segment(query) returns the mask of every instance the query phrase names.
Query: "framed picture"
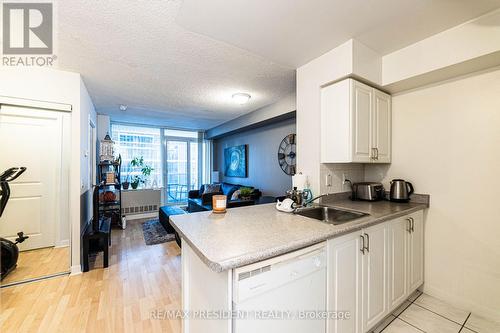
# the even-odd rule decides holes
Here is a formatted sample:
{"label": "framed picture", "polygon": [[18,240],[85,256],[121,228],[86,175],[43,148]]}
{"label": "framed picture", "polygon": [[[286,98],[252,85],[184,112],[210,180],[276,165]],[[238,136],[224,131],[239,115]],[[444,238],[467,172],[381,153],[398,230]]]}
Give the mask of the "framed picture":
{"label": "framed picture", "polygon": [[236,146],[225,148],[224,153],[224,162],[225,176],[230,177],[236,177],[247,178],[247,145],[239,145],[241,146]]}

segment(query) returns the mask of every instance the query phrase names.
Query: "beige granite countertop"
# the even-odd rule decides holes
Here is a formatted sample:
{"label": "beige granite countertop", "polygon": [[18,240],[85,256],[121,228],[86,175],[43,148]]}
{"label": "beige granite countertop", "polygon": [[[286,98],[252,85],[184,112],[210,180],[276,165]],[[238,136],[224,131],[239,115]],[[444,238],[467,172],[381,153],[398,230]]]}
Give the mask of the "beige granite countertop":
{"label": "beige granite countertop", "polygon": [[331,225],[309,218],[276,210],[275,204],[268,204],[228,209],[225,214],[215,214],[210,211],[180,215],[170,217],[173,226],[181,236],[207,265],[216,273],[261,261],[302,248],[385,221],[427,208],[428,204],[416,203],[395,203],[387,201],[369,202],[342,199],[328,204],[330,206],[363,212],[370,215],[339,225]]}

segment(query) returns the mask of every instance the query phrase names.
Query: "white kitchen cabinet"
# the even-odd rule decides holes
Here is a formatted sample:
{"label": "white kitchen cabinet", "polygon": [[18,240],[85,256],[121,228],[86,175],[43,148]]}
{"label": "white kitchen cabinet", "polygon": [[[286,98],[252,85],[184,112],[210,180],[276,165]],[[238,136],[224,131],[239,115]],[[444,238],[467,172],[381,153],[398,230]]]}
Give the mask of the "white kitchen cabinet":
{"label": "white kitchen cabinet", "polygon": [[409,234],[409,290],[411,292],[420,286],[424,280],[424,234],[423,211],[419,211],[409,216],[411,220],[411,231]]}
{"label": "white kitchen cabinet", "polygon": [[410,226],[410,221],[406,218],[400,218],[390,222],[389,230],[389,245],[388,249],[389,253],[389,279],[390,283],[389,288],[389,308],[394,309],[406,299],[409,290],[408,283],[408,250]]}
{"label": "white kitchen cabinet", "polygon": [[328,311],[348,311],[350,315],[349,319],[339,320],[329,320],[327,323],[327,331],[330,333],[357,333],[361,332],[361,288],[362,268],[364,244],[362,241],[363,236],[358,232],[354,232],[327,242],[328,254],[327,277],[327,307]]}
{"label": "white kitchen cabinet", "polygon": [[328,311],[349,311],[350,316],[349,320],[329,320],[327,327],[329,333],[365,332],[379,322],[387,313],[388,304],[387,299],[388,275],[387,262],[388,226],[384,223],[332,240],[328,242],[327,307]]}
{"label": "white kitchen cabinet", "polygon": [[321,163],[390,163],[391,159],[391,96],[353,79],[347,79],[321,88]]}
{"label": "white kitchen cabinet", "polygon": [[415,290],[423,284],[423,251],[424,241],[423,218],[423,210],[390,222],[389,231],[389,306],[390,310],[394,309],[403,301]]}
{"label": "white kitchen cabinet", "polygon": [[[352,127],[351,132],[353,142],[352,153],[352,161],[367,163],[371,162],[372,156],[372,126],[371,122],[373,106],[373,88],[359,82],[351,80],[352,108],[351,112],[352,122]],[[328,106],[326,111],[328,113]]]}
{"label": "white kitchen cabinet", "polygon": [[362,275],[362,324],[363,332],[367,331],[373,327],[381,320],[385,317],[388,309],[387,295],[388,281],[388,254],[387,250],[388,240],[388,223],[382,223],[363,230],[363,234],[365,243],[365,252],[363,256]]}
{"label": "white kitchen cabinet", "polygon": [[372,142],[371,147],[373,147],[375,156],[372,162],[379,163],[390,163],[391,161],[391,96],[378,90],[373,89],[374,93],[373,95],[372,130]]}
{"label": "white kitchen cabinet", "polygon": [[328,241],[327,300],[327,311],[350,311],[350,320],[341,320],[329,319],[327,325],[327,333],[366,333],[376,325],[395,308],[405,301],[407,297],[423,283],[423,210],[410,215],[375,225]]}

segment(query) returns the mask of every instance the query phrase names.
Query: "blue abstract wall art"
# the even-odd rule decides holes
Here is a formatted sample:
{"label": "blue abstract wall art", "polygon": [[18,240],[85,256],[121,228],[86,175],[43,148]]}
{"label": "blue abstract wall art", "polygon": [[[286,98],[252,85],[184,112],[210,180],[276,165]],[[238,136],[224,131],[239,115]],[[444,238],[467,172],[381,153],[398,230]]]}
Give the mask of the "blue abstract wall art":
{"label": "blue abstract wall art", "polygon": [[240,145],[236,146],[225,148],[224,152],[224,156],[225,176],[230,177],[236,177],[247,178],[247,145]]}

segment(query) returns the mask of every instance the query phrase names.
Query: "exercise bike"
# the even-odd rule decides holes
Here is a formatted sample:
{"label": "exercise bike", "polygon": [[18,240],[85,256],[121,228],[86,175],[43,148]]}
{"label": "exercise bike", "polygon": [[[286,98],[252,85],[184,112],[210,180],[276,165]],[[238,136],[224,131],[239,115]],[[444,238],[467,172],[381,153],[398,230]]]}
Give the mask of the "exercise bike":
{"label": "exercise bike", "polygon": [[[1,265],[0,280],[2,280],[12,271],[16,268],[19,254],[19,249],[17,244],[25,241],[29,237],[24,235],[22,231],[17,233],[18,237],[14,242],[4,238],[0,238]],[[10,188],[8,183],[18,178],[23,173],[26,171],[26,167],[13,167],[0,174],[0,217],[1,217],[7,205],[10,195]]]}

